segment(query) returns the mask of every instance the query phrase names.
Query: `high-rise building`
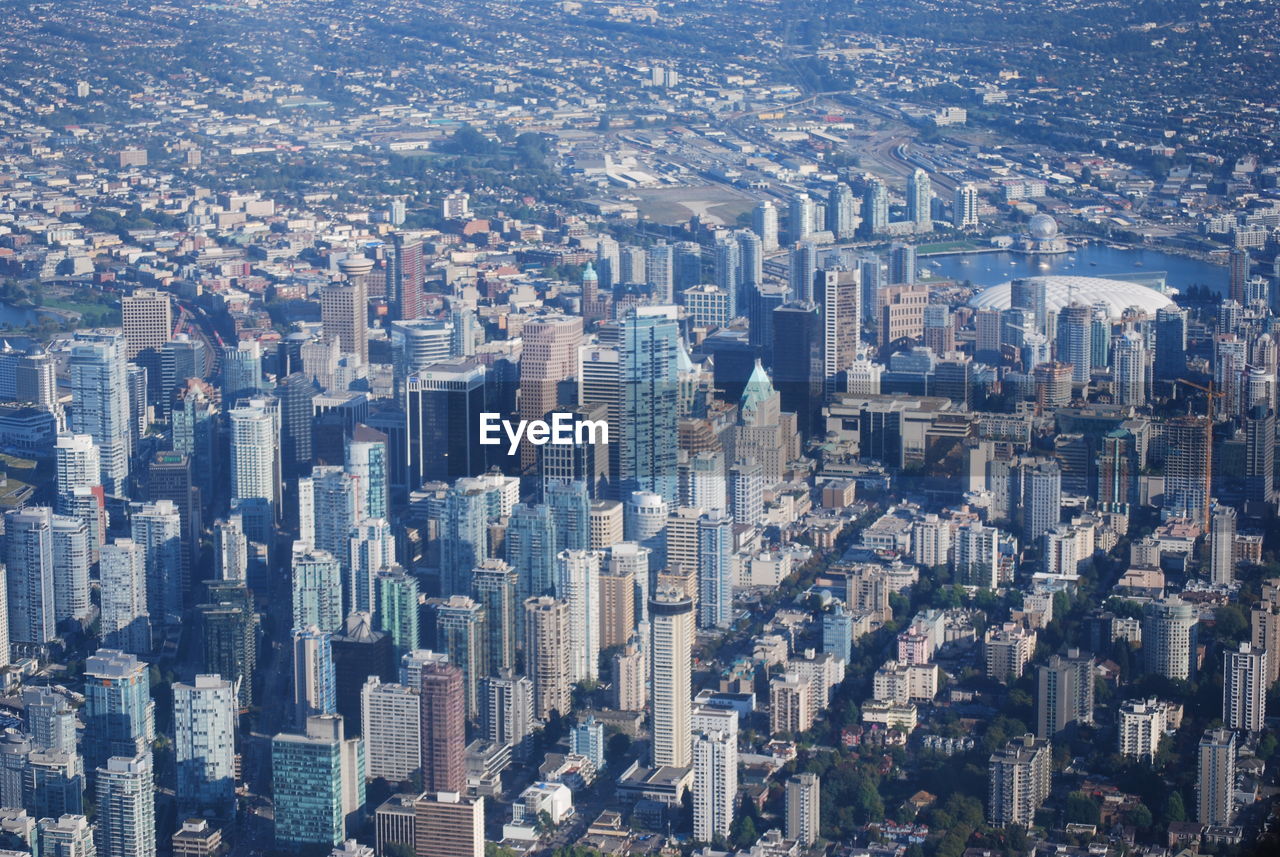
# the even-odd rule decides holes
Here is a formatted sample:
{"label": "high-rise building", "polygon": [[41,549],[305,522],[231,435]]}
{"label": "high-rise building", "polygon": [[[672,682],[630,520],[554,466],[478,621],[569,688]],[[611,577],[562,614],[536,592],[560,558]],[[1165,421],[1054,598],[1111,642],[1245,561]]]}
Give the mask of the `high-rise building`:
{"label": "high-rise building", "polygon": [[363,735],[361,692],[367,678],[375,676],[389,682],[396,678],[393,647],[389,636],[373,629],[370,613],[356,610],[347,616],[341,632],[333,635],[331,645],[334,670],[334,683],[337,713],[343,717],[344,728],[349,736]]}
{"label": "high-rise building", "polygon": [[369,676],[361,690],[361,719],[366,758],[366,777],[370,779],[383,778],[392,783],[412,782],[421,765],[421,703],[418,690],[405,685],[383,682],[379,676]]}
{"label": "high-rise building", "polygon": [[779,307],[773,311],[774,348],[773,383],[779,393],[781,410],[796,415],[797,430],[801,437],[808,437],[818,425],[818,411],[823,398],[823,339],[822,320],[814,303],[790,302]]}
{"label": "high-rise building", "polygon": [[806,193],[798,193],[792,197],[789,204],[788,233],[790,241],[794,242],[806,240],[814,232],[814,223],[815,207],[813,199]]}
{"label": "high-rise building", "polygon": [[440,542],[440,586],[443,595],[464,594],[472,592],[472,570],[488,557],[488,523],[490,516],[489,491],[486,487],[460,479],[445,493]]}
{"label": "high-rise building", "polygon": [[525,650],[524,654],[526,671],[533,681],[535,711],[539,719],[548,719],[554,711],[563,715],[570,710],[572,655],[570,640],[570,605],[549,596],[537,596],[524,601]]}
{"label": "high-rise building", "polygon": [[1267,661],[1271,653],[1249,643],[1241,643],[1237,650],[1224,652],[1223,703],[1223,719],[1227,728],[1256,733],[1264,728],[1267,688]]}
{"label": "high-rise building", "polygon": [[423,240],[397,232],[393,237],[390,262],[391,296],[396,319],[417,319],[422,313],[424,269]]}
{"label": "high-rise building", "polygon": [[978,211],[979,199],[977,188],[970,183],[957,185],[954,193],[953,204],[953,228],[960,230],[974,228],[979,225]]}
{"label": "high-rise building", "polygon": [[189,455],[177,452],[163,451],[156,453],[149,463],[145,485],[145,497],[152,504],[167,502],[172,504],[179,516],[181,535],[179,573],[165,572],[162,576],[164,584],[176,586],[176,590],[163,590],[168,597],[181,597],[182,602],[174,602],[178,607],[190,597],[192,572],[199,560],[200,542],[203,531],[201,494],[196,486],[192,460]]}
{"label": "high-rise building", "polygon": [[484,614],[484,635],[485,659],[488,673],[496,674],[505,669],[514,669],[519,626],[517,604],[518,575],[510,565],[500,559],[486,559],[472,571],[474,599]]}
{"label": "high-rise building", "polygon": [[816,842],[820,835],[820,779],[816,773],[800,773],[788,778],[785,785],[786,836],[809,848]]}
{"label": "high-rise building", "polygon": [[599,579],[600,589],[600,646],[602,650],[625,645],[634,633],[636,625],[635,606],[638,586],[647,587],[649,568],[649,550],[633,543],[618,541],[609,551],[607,564],[602,568]]}
{"label": "high-rise building", "polygon": [[1148,356],[1145,341],[1137,332],[1129,331],[1116,339],[1113,349],[1113,361],[1115,384],[1115,400],[1117,404],[1141,407],[1146,404],[1147,398],[1146,384],[1148,364]]}
{"label": "high-rise building", "polygon": [[1012,740],[1003,748],[992,754],[989,761],[989,797],[987,811],[988,823],[998,827],[1017,826],[1029,828],[1033,825],[1036,812],[1049,794],[1051,783],[1051,751],[1048,741],[1035,739],[1031,734]]}
{"label": "high-rise building", "polygon": [[241,515],[246,535],[253,541],[269,543],[279,510],[281,494],[280,411],[277,401],[261,398],[242,401],[228,413],[231,427],[230,450],[230,465],[232,508]]}
{"label": "high-rise building", "polygon": [[1038,667],[1037,722],[1036,736],[1051,740],[1073,723],[1088,724],[1093,722],[1094,692],[1093,658],[1087,655],[1082,656],[1077,650],[1069,650],[1066,656],[1051,655],[1048,664]]}
{"label": "high-rise building", "polygon": [[709,842],[718,838],[726,839],[730,836],[737,801],[738,779],[738,750],[736,733],[728,731],[696,732],[692,740],[694,841]]}
{"label": "high-rise building", "polygon": [[843,182],[837,182],[829,192],[826,203],[826,229],[839,241],[850,241],[856,234],[859,204],[849,185]]}
{"label": "high-rise building", "polygon": [[526,750],[526,740],[532,734],[534,727],[534,693],[533,682],[525,676],[517,676],[509,669],[496,676],[486,677],[482,683],[483,705],[481,715],[481,731],[486,739],[500,745],[510,746],[517,757],[523,756]]}
{"label": "high-rise building", "polygon": [[478,475],[485,470],[485,454],[480,442],[480,415],[485,409],[485,367],[465,358],[431,365],[406,379],[406,407],[408,422],[406,458],[409,490],[417,490],[427,481],[452,482],[461,477]]}
{"label": "high-rise building", "polygon": [[132,542],[143,549],[146,578],[147,611],[154,625],[175,625],[180,621],[184,600],[182,584],[182,521],[177,507],[170,500],[160,500],[154,503],[134,504],[131,518]]}
{"label": "high-rise building", "polygon": [[652,761],[655,766],[689,767],[690,761],[691,676],[691,657],[694,632],[693,603],[687,596],[671,587],[660,587],[650,602],[651,643],[649,648],[652,697],[651,729],[652,733]]}
{"label": "high-rise building", "polygon": [[713,511],[700,517],[697,522],[697,570],[699,595],[697,612],[699,628],[729,628],[733,619],[733,587],[737,576],[734,562],[733,519],[722,511]]}
{"label": "high-rise building", "polygon": [[415,816],[414,857],[483,857],[485,849],[484,822],[484,797],[465,798],[457,791],[429,789],[414,802]]}
{"label": "high-rise building", "polygon": [[101,583],[100,608],[100,633],[103,644],[135,655],[148,653],[151,648],[151,631],[147,605],[146,552],[143,546],[135,543],[130,539],[117,539],[111,543],[103,546],[100,554],[99,575]]}
{"label": "high-rise building", "polygon": [[1126,757],[1153,760],[1168,727],[1168,708],[1166,704],[1155,699],[1133,700],[1123,703],[1119,708],[1118,747],[1120,753]]}
{"label": "high-rise building", "polygon": [[440,660],[423,664],[419,675],[421,746],[421,765],[424,789],[429,792],[463,790],[466,784],[465,749],[466,704],[463,672],[455,665]]}
{"label": "high-rise building", "polygon": [[764,252],[771,252],[778,249],[778,220],[777,211],[772,202],[765,199],[756,205],[752,213],[752,231],[760,236]]}
{"label": "high-rise building", "polygon": [[803,241],[794,245],[789,254],[790,299],[797,301],[811,302],[813,298],[814,278],[817,271],[817,247],[812,241]]}
{"label": "high-rise building", "polygon": [[654,303],[669,304],[674,302],[674,248],[665,242],[659,242],[646,249],[646,276],[645,281],[649,288]]}
{"label": "high-rise building", "polygon": [[1159,600],[1148,602],[1144,607],[1142,622],[1142,648],[1145,670],[1173,680],[1190,681],[1195,675],[1198,614],[1196,608],[1175,594]]}
{"label": "high-rise building", "polygon": [[620,355],[621,379],[620,414],[619,459],[617,475],[622,497],[635,490],[650,491],[658,494],[669,503],[675,503],[677,492],[676,458],[678,446],[677,382],[678,328],[675,320],[661,315],[640,314],[636,310],[623,321]]}
{"label": "high-rise building", "polygon": [[69,428],[73,433],[89,435],[98,447],[101,472],[100,484],[108,495],[123,496],[126,492],[130,458],[133,447],[126,370],[126,343],[123,335],[109,332],[77,332],[71,346],[70,377],[73,403],[69,415]]}
{"label": "high-rise building", "polygon": [[1229,251],[1228,266],[1228,299],[1242,306],[1247,305],[1246,288],[1250,277],[1252,262],[1248,249],[1236,247]]}
{"label": "high-rise building", "polygon": [[1246,510],[1263,510],[1275,501],[1274,467],[1276,444],[1275,413],[1260,403],[1246,413],[1244,420],[1245,438],[1245,460],[1244,471]]}
{"label": "high-rise building", "polygon": [[815,277],[815,297],[820,309],[823,332],[823,368],[824,390],[828,395],[847,389],[845,373],[858,357],[860,349],[861,312],[859,306],[861,287],[857,271],[822,269]]}
{"label": "high-rise building", "polygon": [[342,717],[332,714],[311,716],[305,721],[305,734],[279,733],[272,740],[272,774],[273,796],[277,804],[275,815],[275,847],[293,851],[315,846],[329,847],[341,843],[358,824],[365,800],[365,779],[363,743],[359,738],[345,738]]}
{"label": "high-rise building", "polygon": [[258,622],[253,609],[252,594],[242,581],[226,581],[208,587],[208,601],[196,606],[196,620],[199,640],[203,651],[203,667],[206,672],[223,676],[236,687],[238,703],[241,708],[247,708],[255,702],[254,676],[256,671]]}
{"label": "high-rise building", "polygon": [[1055,525],[1060,522],[1062,505],[1061,494],[1062,473],[1058,463],[1051,461],[1041,461],[1021,467],[1022,483],[1021,508],[1023,540],[1028,543],[1035,542]]}
{"label": "high-rise building", "polygon": [[1230,585],[1235,579],[1237,527],[1237,512],[1234,507],[1220,504],[1214,504],[1211,511],[1209,540],[1210,558],[1210,581],[1216,585]]}
{"label": "high-rise building", "polygon": [[343,617],[342,580],[340,563],[333,555],[325,551],[312,549],[306,542],[296,541],[293,546],[291,569],[292,612],[293,628],[303,628],[314,625],[324,631],[333,632],[341,629]]}
{"label": "high-rise building", "polygon": [[880,178],[873,177],[867,180],[862,202],[862,212],[861,233],[864,238],[869,238],[883,233],[887,228],[889,221],[889,199],[887,186]]}
{"label": "high-rise building", "polygon": [[176,795],[181,811],[192,813],[211,811],[218,817],[229,817],[235,803],[235,725],[237,706],[236,691],[232,683],[216,675],[197,675],[192,684],[177,682],[173,686],[175,739],[174,748],[177,777]]}
{"label": "high-rise building", "polygon": [[96,832],[96,852],[99,857],[156,857],[157,843],[155,824],[154,779],[151,752],[144,752],[134,756],[112,756],[97,771],[96,797],[97,801]]}
{"label": "high-rise building", "polygon": [[5,576],[9,643],[38,649],[53,640],[57,635],[54,584],[55,569],[53,527],[54,515],[49,507],[34,507],[27,509],[14,509],[4,514],[6,572]]}
{"label": "high-rise building", "polygon": [[507,562],[517,573],[517,595],[521,606],[529,597],[549,593],[554,585],[556,545],[555,522],[549,507],[542,504],[533,505],[517,504],[509,517],[504,544]]}
{"label": "high-rise building", "polygon": [[932,204],[933,194],[931,181],[927,173],[922,169],[917,168],[908,178],[906,191],[907,201],[907,218],[913,223],[916,233],[923,233],[932,231]]}
{"label": "high-rise building", "polygon": [[1055,343],[1057,361],[1072,365],[1072,380],[1076,383],[1085,383],[1089,382],[1092,365],[1092,323],[1093,313],[1091,308],[1077,304],[1073,304],[1060,309],[1057,319],[1057,333]]}
{"label": "high-rise building", "polygon": [[1197,787],[1197,820],[1204,825],[1215,826],[1229,825],[1235,814],[1234,800],[1236,756],[1236,733],[1227,728],[1207,729],[1198,745]]}
{"label": "high-rise building", "polygon": [[292,644],[293,685],[295,721],[299,728],[303,728],[310,716],[336,713],[336,677],[332,647],[332,633],[313,626],[294,628]]}
{"label": "high-rise building", "polygon": [[109,649],[99,649],[85,664],[85,703],[81,715],[85,724],[84,751],[86,766],[91,769],[104,765],[109,757],[118,756],[132,758],[146,751],[155,736],[154,721],[154,704],[151,698],[148,665],[131,654]]}
{"label": "high-rise building", "polygon": [[1186,374],[1187,319],[1187,310],[1175,306],[1159,308],[1156,313],[1155,326],[1155,348],[1153,376],[1158,381],[1172,382]]}
{"label": "high-rise building", "polygon": [[600,596],[600,569],[603,553],[584,550],[565,550],[557,553],[555,591],[556,597],[568,605],[569,615],[567,644],[569,649],[569,677],[571,682],[595,681],[598,677],[598,665],[600,646],[599,626]]}
{"label": "high-rise building", "polygon": [[436,650],[446,653],[450,663],[462,672],[463,679],[465,712],[468,719],[478,717],[480,678],[490,673],[488,658],[489,653],[485,611],[482,605],[465,595],[452,595],[446,598],[433,602],[435,612]]}
{"label": "high-rise building", "polygon": [[320,297],[322,324],[325,337],[338,340],[343,353],[357,355],[362,363],[368,363],[367,329],[368,330],[366,289],[362,278],[357,277],[352,282],[331,284],[320,288]]}
{"label": "high-rise building", "polygon": [[1208,479],[1211,451],[1207,431],[1210,427],[1204,418],[1187,416],[1169,419],[1165,423],[1166,454],[1163,511],[1164,517],[1184,517],[1208,525],[1207,514],[1209,510]]}
{"label": "high-rise building", "polygon": [[[528,421],[543,420],[556,409],[558,385],[576,377],[579,347],[582,341],[582,319],[575,316],[547,315],[533,318],[524,324],[521,335],[523,345],[520,360],[520,384],[519,417]],[[520,446],[520,466],[528,471],[536,465],[537,449],[525,439]],[[670,279],[670,256],[668,246],[666,275]]]}

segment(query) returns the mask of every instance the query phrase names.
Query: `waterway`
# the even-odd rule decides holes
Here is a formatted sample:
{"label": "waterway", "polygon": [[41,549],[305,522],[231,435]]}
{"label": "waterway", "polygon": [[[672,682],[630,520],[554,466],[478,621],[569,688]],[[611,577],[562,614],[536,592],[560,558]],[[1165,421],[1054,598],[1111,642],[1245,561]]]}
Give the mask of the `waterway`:
{"label": "waterway", "polygon": [[8,327],[12,329],[24,328],[38,323],[40,316],[40,311],[30,307],[19,307],[0,302],[0,328]]}
{"label": "waterway", "polygon": [[1183,293],[1192,285],[1206,286],[1217,292],[1225,293],[1228,286],[1228,268],[1197,259],[1148,248],[1120,248],[1101,243],[1093,243],[1060,255],[1033,255],[1005,252],[951,254],[922,257],[918,266],[933,277],[970,281],[976,286],[986,287],[1001,284],[1017,277],[1044,275],[1071,275],[1123,279],[1127,276],[1147,284],[1154,276],[1162,274],[1168,286]]}

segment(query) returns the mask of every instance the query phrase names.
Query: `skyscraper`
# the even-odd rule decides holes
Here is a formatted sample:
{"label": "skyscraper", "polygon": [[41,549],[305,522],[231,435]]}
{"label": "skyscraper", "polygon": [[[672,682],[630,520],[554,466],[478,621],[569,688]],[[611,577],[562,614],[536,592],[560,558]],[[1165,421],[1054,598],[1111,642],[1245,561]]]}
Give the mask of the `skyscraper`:
{"label": "skyscraper", "polygon": [[814,278],[818,269],[816,245],[809,241],[803,241],[793,245],[788,258],[789,262],[790,300],[808,302],[813,300]]}
{"label": "skyscraper", "polygon": [[816,773],[800,773],[788,778],[785,785],[786,836],[799,842],[806,847],[814,844],[820,836],[820,780]]}
{"label": "skyscraper", "polygon": [[818,412],[823,396],[823,334],[821,320],[814,303],[788,302],[773,311],[774,343],[773,382],[779,392],[781,410],[796,414],[797,431],[803,437],[809,436],[817,426]]}
{"label": "skyscraper", "polygon": [[556,544],[555,524],[550,508],[542,504],[531,505],[517,504],[509,516],[504,545],[507,563],[513,567],[517,574],[519,605],[532,596],[545,594],[551,591],[554,584]]}
{"label": "skyscraper", "polygon": [[131,654],[109,649],[99,649],[85,664],[85,703],[81,715],[85,724],[84,749],[86,767],[92,770],[106,764],[109,757],[118,756],[132,758],[149,752],[149,747],[155,736],[154,719],[154,704],[151,698],[148,665]]}
{"label": "skyscraper", "polygon": [[600,599],[599,586],[600,566],[603,555],[596,551],[578,550],[565,550],[558,553],[556,559],[556,597],[568,605],[569,616],[567,644],[570,652],[569,677],[571,682],[595,681],[598,677],[598,664],[600,647],[599,628],[599,615]]}
{"label": "skyscraper", "polygon": [[792,197],[789,206],[788,235],[791,242],[802,241],[808,238],[814,230],[814,216],[815,208],[813,200],[807,193],[798,193]]}
{"label": "skyscraper", "polygon": [[1033,825],[1036,812],[1049,794],[1051,773],[1051,751],[1048,742],[1026,735],[1019,739],[1015,739],[991,755],[989,762],[989,796],[987,814],[990,825],[1003,827],[1014,825],[1027,828]]}
{"label": "skyscraper", "polygon": [[622,496],[636,490],[652,491],[674,504],[677,494],[676,454],[678,446],[677,427],[677,380],[678,330],[675,320],[661,315],[640,314],[636,310],[623,321],[620,360],[622,380],[620,410],[619,467],[618,475]]}
{"label": "skyscraper", "polygon": [[1146,383],[1148,358],[1145,343],[1141,336],[1135,332],[1128,331],[1116,340],[1113,351],[1113,360],[1115,383],[1115,401],[1122,405],[1142,406],[1146,404],[1147,396]]}
{"label": "skyscraper", "polygon": [[869,238],[884,232],[889,222],[889,206],[888,189],[882,180],[872,177],[867,181],[863,196],[861,232],[864,238]]}
{"label": "skyscraper", "polygon": [[176,625],[180,620],[183,608],[184,596],[182,576],[182,521],[177,507],[170,500],[160,500],[154,503],[134,504],[131,521],[133,543],[143,549],[146,575],[147,610],[152,622],[158,625]]}
{"label": "skyscraper", "polygon": [[1207,729],[1198,745],[1197,787],[1197,820],[1204,825],[1218,826],[1230,824],[1235,814],[1234,797],[1235,786],[1236,734],[1228,728]]}
{"label": "skyscraper", "polygon": [[650,290],[654,302],[661,304],[669,304],[674,302],[674,253],[672,245],[661,241],[647,248],[646,257],[646,283]]}
{"label": "skyscraper", "polygon": [[98,812],[96,822],[96,849],[98,857],[156,857],[157,843],[155,826],[154,781],[151,752],[144,752],[134,756],[112,756],[97,771],[96,795]]}
{"label": "skyscraper", "polygon": [[320,288],[320,297],[322,324],[326,338],[335,339],[339,342],[342,352],[358,356],[363,364],[368,362],[367,332],[367,299],[363,278],[355,278],[352,282],[341,284],[331,284]]}
{"label": "skyscraper", "polygon": [[1235,579],[1237,523],[1237,513],[1234,507],[1214,503],[1211,511],[1209,540],[1210,554],[1210,579],[1212,583],[1220,585],[1230,585]]}
{"label": "skyscraper", "polygon": [[424,266],[422,240],[397,232],[392,238],[392,251],[390,263],[391,287],[391,295],[397,319],[418,319],[422,313]]}
{"label": "skyscraper", "polygon": [[414,802],[415,814],[415,857],[483,857],[485,849],[484,822],[485,799],[465,797],[457,791],[433,791],[429,789]]}
{"label": "skyscraper", "polygon": [[736,733],[729,731],[695,732],[692,743],[694,840],[706,843],[717,838],[726,839],[730,836],[737,801],[738,779],[738,750]]}
{"label": "skyscraper", "polygon": [[823,332],[823,373],[824,391],[829,395],[846,389],[845,372],[857,359],[860,348],[861,315],[859,307],[861,289],[858,272],[852,271],[825,269],[818,272],[815,278],[815,297],[820,309]]}
{"label": "skyscraper", "polygon": [[487,488],[459,480],[446,492],[440,544],[440,579],[441,593],[445,595],[466,594],[472,591],[471,571],[488,556],[488,536],[489,504]]}
{"label": "skyscraper", "polygon": [[483,607],[467,595],[453,595],[434,602],[436,632],[435,649],[448,655],[449,663],[461,671],[463,678],[465,713],[468,720],[479,715],[479,695],[480,679],[490,673],[488,658],[488,636],[486,632],[486,616]]}
{"label": "skyscraper", "polygon": [[71,346],[70,375],[73,403],[69,417],[69,427],[73,433],[90,435],[98,446],[101,472],[101,484],[108,495],[121,496],[125,495],[132,444],[128,390],[126,379],[126,344],[123,335],[109,332],[77,332]]}
{"label": "skyscraper", "polygon": [[216,675],[197,675],[192,684],[177,682],[173,686],[175,737],[174,748],[177,773],[177,800],[185,813],[211,811],[217,816],[224,817],[233,810],[235,798],[235,743],[236,693],[232,683]]}
{"label": "skyscraper", "polygon": [[447,662],[435,661],[423,665],[420,673],[421,727],[421,763],[424,789],[428,792],[465,790],[465,766],[464,762],[466,707],[463,672],[456,666]]}
{"label": "skyscraper", "polygon": [[697,521],[698,557],[697,571],[699,592],[698,607],[698,627],[707,629],[730,627],[733,618],[732,587],[736,578],[733,549],[733,520],[722,510],[703,514]]}
{"label": "skyscraper", "polygon": [[1146,671],[1162,675],[1170,679],[1187,681],[1193,678],[1195,673],[1198,614],[1196,608],[1176,595],[1171,595],[1163,599],[1149,602],[1144,606],[1142,625],[1142,649]]}
{"label": "skyscraper", "polygon": [[691,654],[694,630],[692,601],[673,587],[660,587],[650,602],[651,642],[650,648],[652,700],[652,761],[655,766],[689,767],[690,761],[691,675]]}
{"label": "skyscraper", "polygon": [[484,645],[486,649],[486,660],[489,674],[497,674],[506,669],[514,669],[518,635],[521,624],[518,617],[517,602],[518,575],[512,567],[502,560],[486,559],[473,570],[473,593],[485,616],[484,631]]}
{"label": "skyscraper", "polygon": [[978,211],[979,198],[976,187],[968,183],[957,185],[954,193],[953,210],[953,228],[963,230],[979,226]]}
{"label": "skyscraper", "polygon": [[1066,656],[1054,655],[1050,657],[1048,664],[1038,667],[1037,720],[1036,737],[1051,740],[1073,723],[1093,723],[1094,691],[1093,658],[1071,649]]}
{"label": "skyscraper", "polygon": [[291,567],[292,579],[292,628],[303,628],[314,625],[324,631],[333,632],[341,628],[343,617],[341,567],[337,559],[326,551],[315,550],[305,543],[297,540],[293,546]]}
{"label": "skyscraper", "polygon": [[1267,661],[1271,653],[1249,643],[1241,643],[1237,650],[1224,652],[1223,701],[1223,719],[1227,728],[1256,733],[1264,729],[1267,687]]}
{"label": "skyscraper", "polygon": [[756,205],[752,213],[752,231],[760,236],[764,252],[772,252],[778,248],[778,220],[777,211],[772,202],[765,199]]}
{"label": "skyscraper", "polygon": [[1172,382],[1186,374],[1187,311],[1177,306],[1170,306],[1157,309],[1155,323],[1155,349],[1153,375],[1156,380],[1168,382]]}
{"label": "skyscraper", "polygon": [[1037,540],[1060,521],[1062,504],[1061,497],[1062,474],[1059,465],[1052,461],[1041,461],[1025,465],[1021,470],[1022,484],[1021,509],[1023,538],[1029,543]]}
{"label": "skyscraper", "polygon": [[933,194],[931,181],[927,173],[922,169],[917,168],[908,178],[906,191],[907,201],[907,217],[914,225],[916,233],[924,233],[932,231],[932,202]]}
{"label": "skyscraper", "polygon": [[1076,383],[1085,383],[1089,382],[1092,363],[1092,310],[1088,307],[1076,304],[1061,308],[1058,315],[1055,347],[1057,360],[1072,365],[1072,380]]}
{"label": "skyscraper", "polygon": [[264,398],[241,401],[229,414],[231,428],[230,449],[230,462],[232,509],[242,516],[245,532],[250,540],[266,543],[270,541],[279,510],[281,491],[280,450],[280,414],[277,402]]}
{"label": "skyscraper", "polygon": [[406,456],[409,490],[417,490],[427,481],[451,482],[461,477],[478,475],[485,470],[484,448],[480,445],[480,415],[485,409],[485,368],[480,364],[463,359],[433,364],[406,379],[406,409],[408,416],[408,445]]}
{"label": "skyscraper", "polygon": [[99,573],[101,584],[100,607],[100,633],[103,644],[135,655],[148,653],[151,648],[151,632],[147,603],[145,548],[129,539],[117,539],[103,547],[100,554]]}
{"label": "skyscraper", "polygon": [[363,737],[366,749],[366,777],[373,779],[380,777],[394,783],[413,780],[421,766],[421,703],[418,691],[405,685],[384,682],[377,676],[370,676],[363,685],[361,693],[361,716]]}
{"label": "skyscraper", "polygon": [[569,604],[546,595],[528,599],[524,603],[525,650],[524,654],[526,670],[533,682],[535,715],[540,719],[548,719],[554,710],[562,715],[570,710],[571,678],[570,615]]}
{"label": "skyscraper", "polygon": [[12,510],[4,514],[5,537],[7,618],[9,643],[38,647],[44,646],[56,637],[56,620],[54,587],[53,512],[46,506]]}
{"label": "skyscraper", "polygon": [[[519,417],[527,421],[542,420],[556,408],[558,385],[577,376],[578,349],[582,340],[582,318],[574,316],[547,315],[532,318],[523,326],[521,336],[523,344],[520,360],[520,384]],[[527,470],[535,467],[537,449],[525,439],[520,446],[520,466]],[[666,278],[670,287],[670,247],[666,255]]]}
{"label": "skyscraper", "polygon": [[333,658],[331,632],[312,626],[294,628],[292,642],[292,661],[295,722],[299,728],[303,728],[311,716],[336,713],[336,676]]}
{"label": "skyscraper", "polygon": [[1211,427],[1204,418],[1187,416],[1168,419],[1165,424],[1166,455],[1165,468],[1165,491],[1163,499],[1163,517],[1186,517],[1205,525],[1209,523],[1206,517],[1209,510],[1208,479],[1211,451],[1208,434]]}
{"label": "skyscraper", "polygon": [[272,740],[272,772],[273,796],[278,805],[275,812],[275,844],[278,849],[295,851],[312,846],[330,847],[344,841],[350,826],[353,833],[365,800],[363,744],[359,739],[346,739],[342,718],[337,715],[316,715],[306,719],[305,734],[279,733]]}

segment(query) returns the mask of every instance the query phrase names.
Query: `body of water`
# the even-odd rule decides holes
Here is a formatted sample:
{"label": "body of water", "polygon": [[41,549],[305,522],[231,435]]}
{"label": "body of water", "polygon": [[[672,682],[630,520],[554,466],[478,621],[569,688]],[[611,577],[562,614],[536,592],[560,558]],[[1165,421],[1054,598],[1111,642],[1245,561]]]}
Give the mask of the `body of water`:
{"label": "body of water", "polygon": [[38,323],[40,316],[40,310],[28,307],[15,307],[0,301],[0,327],[7,325],[11,328],[21,328]]}
{"label": "body of water", "polygon": [[1005,252],[958,254],[923,257],[917,262],[920,269],[929,272],[932,277],[970,281],[976,286],[993,286],[1021,277],[1043,275],[1072,275],[1122,279],[1129,275],[1144,282],[1162,272],[1168,286],[1184,293],[1192,285],[1202,285],[1224,294],[1228,286],[1227,267],[1153,249],[1117,249],[1104,244],[1094,243],[1061,255],[1033,255]]}

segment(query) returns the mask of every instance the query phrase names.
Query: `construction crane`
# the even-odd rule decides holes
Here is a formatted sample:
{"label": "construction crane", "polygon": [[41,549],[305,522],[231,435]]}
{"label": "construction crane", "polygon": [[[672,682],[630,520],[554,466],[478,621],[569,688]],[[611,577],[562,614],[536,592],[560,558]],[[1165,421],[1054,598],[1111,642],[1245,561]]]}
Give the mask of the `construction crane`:
{"label": "construction crane", "polygon": [[1205,431],[1206,435],[1205,468],[1202,515],[1205,527],[1209,527],[1210,519],[1213,441],[1213,430],[1215,411],[1215,399],[1224,397],[1226,393],[1215,390],[1214,383],[1211,379],[1207,387],[1179,377],[1178,382],[1205,393],[1206,397],[1205,417],[1206,421]]}

